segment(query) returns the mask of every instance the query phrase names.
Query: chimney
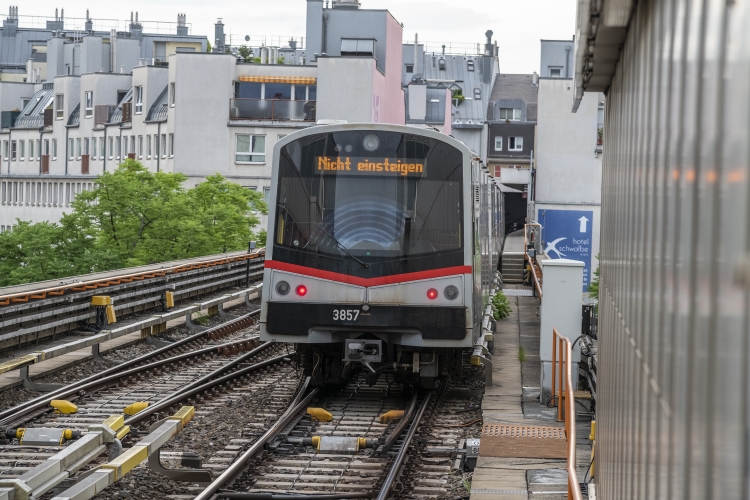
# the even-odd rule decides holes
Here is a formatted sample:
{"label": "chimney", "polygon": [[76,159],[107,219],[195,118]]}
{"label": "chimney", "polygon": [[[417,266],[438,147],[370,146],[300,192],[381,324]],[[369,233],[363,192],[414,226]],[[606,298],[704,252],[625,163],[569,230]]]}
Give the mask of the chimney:
{"label": "chimney", "polygon": [[117,69],[117,49],[116,51],[117,43],[117,32],[115,29],[111,29],[110,36],[110,73],[115,73]]}
{"label": "chimney", "polygon": [[133,13],[131,10],[131,19],[129,27],[130,32],[132,37],[138,40],[142,39],[143,28],[142,24],[138,20],[138,12],[135,12],[135,18]]}
{"label": "chimney", "polygon": [[224,25],[220,17],[215,24],[215,42],[213,46],[213,52],[221,53],[225,53],[225,42]]}
{"label": "chimney", "polygon": [[177,35],[184,36],[188,35],[188,28],[186,25],[186,14],[182,13],[183,14],[178,14],[177,27]]}
{"label": "chimney", "polygon": [[485,33],[487,40],[485,47],[485,55],[492,56],[494,56],[494,46],[492,42],[493,30],[489,30]]}
{"label": "chimney", "polygon": [[442,55],[445,56],[445,53],[446,45],[442,45]]}
{"label": "chimney", "polygon": [[86,15],[85,29],[88,33],[89,32],[93,31],[93,23],[89,15],[89,11],[87,8]]}
{"label": "chimney", "polygon": [[538,73],[535,71],[534,70],[532,77],[532,87],[538,87],[539,77]]}
{"label": "chimney", "polygon": [[15,36],[17,32],[18,24],[18,6],[9,6],[9,14],[7,18],[3,21],[3,29],[2,36],[5,37]]}
{"label": "chimney", "polygon": [[64,30],[64,25],[63,12],[65,11],[60,11],[60,13],[58,16],[58,9],[55,10],[55,17],[54,21],[46,20],[46,29],[48,30],[55,31],[60,30],[60,31]]}

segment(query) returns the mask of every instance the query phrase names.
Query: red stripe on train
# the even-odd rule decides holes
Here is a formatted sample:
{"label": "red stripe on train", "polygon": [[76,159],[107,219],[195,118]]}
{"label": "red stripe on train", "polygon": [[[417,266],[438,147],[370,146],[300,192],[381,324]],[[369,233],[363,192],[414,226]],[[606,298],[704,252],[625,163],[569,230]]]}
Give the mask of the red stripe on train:
{"label": "red stripe on train", "polygon": [[363,278],[286,263],[266,259],[264,267],[283,271],[333,281],[359,286],[368,287],[402,283],[457,275],[460,274],[472,274],[472,270],[471,266],[460,266],[424,271],[373,278]]}

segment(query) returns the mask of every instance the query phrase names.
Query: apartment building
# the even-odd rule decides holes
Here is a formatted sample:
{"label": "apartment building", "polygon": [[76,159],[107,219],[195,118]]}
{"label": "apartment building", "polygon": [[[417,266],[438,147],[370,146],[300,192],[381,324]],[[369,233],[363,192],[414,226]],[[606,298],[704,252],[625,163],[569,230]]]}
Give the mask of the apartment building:
{"label": "apartment building", "polygon": [[328,29],[307,35],[308,44],[322,45],[325,38],[326,52],[317,52],[315,60],[305,65],[244,63],[230,52],[173,51],[160,63],[143,58],[128,72],[94,72],[54,76],[51,81],[34,83],[0,82],[0,111],[2,115],[0,170],[0,231],[9,229],[17,219],[33,221],[57,221],[79,192],[92,188],[98,174],[112,170],[127,157],[136,158],[152,171],[181,172],[189,178],[187,188],[218,172],[230,180],[269,196],[274,142],[296,130],[314,125],[320,119],[404,124],[404,92],[401,86],[402,27],[388,11],[360,9],[358,4],[340,1],[327,9],[320,0],[308,0],[308,28],[326,21]]}

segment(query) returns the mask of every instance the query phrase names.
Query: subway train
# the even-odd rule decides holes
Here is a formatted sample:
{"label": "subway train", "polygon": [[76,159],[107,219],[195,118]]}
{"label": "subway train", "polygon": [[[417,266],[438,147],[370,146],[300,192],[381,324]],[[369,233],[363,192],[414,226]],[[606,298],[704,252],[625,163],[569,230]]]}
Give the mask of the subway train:
{"label": "subway train", "polygon": [[383,375],[390,381],[429,387],[445,373],[457,373],[482,332],[482,321],[504,243],[503,195],[493,179],[466,145],[432,129],[384,124],[336,124],[315,126],[284,137],[275,145],[260,326],[260,340],[295,343],[295,360],[316,385],[342,383],[358,372],[372,385]]}

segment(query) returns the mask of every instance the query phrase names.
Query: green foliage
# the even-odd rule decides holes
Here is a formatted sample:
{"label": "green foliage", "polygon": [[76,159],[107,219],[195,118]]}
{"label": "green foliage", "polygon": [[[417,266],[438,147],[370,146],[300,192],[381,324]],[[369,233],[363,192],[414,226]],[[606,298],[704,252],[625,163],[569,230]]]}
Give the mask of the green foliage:
{"label": "green foliage", "polygon": [[210,319],[211,318],[207,315],[203,314],[202,312],[198,311],[196,314],[195,318],[192,319],[193,322],[198,325],[203,326],[207,325]]}
{"label": "green foliage", "polygon": [[261,247],[265,247],[267,243],[267,231],[264,229],[260,231],[259,232],[256,236],[257,247],[259,248]]}
{"label": "green foliage", "polygon": [[455,105],[459,105],[464,102],[465,98],[465,97],[461,88],[460,87],[452,90],[452,101],[457,101]]}
{"label": "green foliage", "polygon": [[471,492],[471,479],[469,478],[464,477],[463,479],[462,477],[462,484],[464,488],[467,492]]}
{"label": "green foliage", "polygon": [[52,279],[101,271],[246,249],[249,240],[262,238],[265,245],[265,231],[256,236],[252,230],[259,223],[258,214],[268,213],[262,194],[227,181],[219,174],[211,176],[194,188],[186,190],[181,186],[187,178],[182,174],[149,171],[135,160],[127,159],[113,172],[107,172],[99,176],[94,190],[81,192],[71,204],[73,212],[63,216],[59,224],[45,222],[33,224],[20,221],[13,231],[0,234],[0,286]]}
{"label": "green foliage", "polygon": [[256,64],[260,64],[261,62],[261,58],[259,57],[254,57],[253,59],[252,57],[252,62]]}
{"label": "green foliage", "polygon": [[281,65],[285,63],[285,57],[283,56],[279,56],[277,60],[277,64]]}
{"label": "green foliage", "polygon": [[493,316],[496,321],[509,317],[512,310],[509,302],[502,290],[496,293],[492,298],[491,301],[493,309]]}
{"label": "green foliage", "polygon": [[210,42],[211,41],[207,41],[207,47],[206,51],[207,53],[211,53],[212,51],[212,46]]}
{"label": "green foliage", "polygon": [[243,58],[245,62],[251,62],[253,54],[252,50],[248,47],[245,45],[243,45],[239,47],[238,51],[239,55]]}
{"label": "green foliage", "polygon": [[527,360],[527,354],[525,349],[523,345],[519,345],[518,352],[518,360],[523,363]]}
{"label": "green foliage", "polygon": [[[593,274],[594,274],[594,279],[590,282],[588,290],[591,298],[599,299],[599,293],[600,271],[600,264],[597,264],[597,267]],[[597,262],[599,262],[599,254],[595,257],[597,258]]]}

